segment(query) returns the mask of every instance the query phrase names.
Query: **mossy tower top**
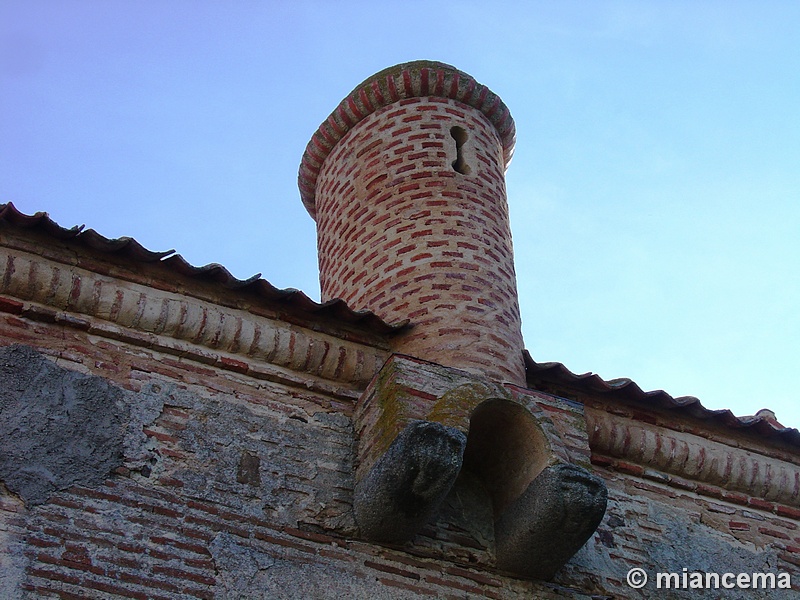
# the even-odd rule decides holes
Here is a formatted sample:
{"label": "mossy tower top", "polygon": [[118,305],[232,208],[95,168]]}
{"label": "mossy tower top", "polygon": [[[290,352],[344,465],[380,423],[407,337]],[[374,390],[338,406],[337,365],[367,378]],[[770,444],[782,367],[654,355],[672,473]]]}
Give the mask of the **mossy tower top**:
{"label": "mossy tower top", "polygon": [[325,160],[339,140],[359,122],[381,108],[403,99],[428,96],[452,99],[481,111],[494,126],[503,146],[503,155],[506,169],[511,160],[515,143],[515,124],[509,110],[499,96],[467,74],[446,63],[427,60],[418,60],[389,67],[373,75],[354,88],[340,103],[313,135],[304,152],[299,170],[298,183],[303,203],[312,217],[316,219],[315,196],[319,172]]}

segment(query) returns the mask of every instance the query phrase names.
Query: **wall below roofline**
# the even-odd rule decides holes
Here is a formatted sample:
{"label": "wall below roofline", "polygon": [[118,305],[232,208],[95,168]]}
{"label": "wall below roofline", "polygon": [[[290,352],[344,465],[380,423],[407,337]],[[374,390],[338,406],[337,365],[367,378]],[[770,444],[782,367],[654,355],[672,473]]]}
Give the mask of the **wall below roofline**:
{"label": "wall below roofline", "polygon": [[[75,265],[73,250],[54,245],[37,254],[37,244],[28,239],[26,248],[0,247],[0,369],[21,374],[35,359],[48,364],[12,385],[8,374],[0,378],[0,404],[15,418],[24,412],[23,430],[3,415],[16,455],[9,460],[9,445],[0,448],[6,471],[0,486],[0,589],[12,600],[35,598],[91,599],[333,598],[641,598],[624,582],[628,569],[786,572],[800,585],[800,513],[790,479],[797,471],[796,455],[751,435],[735,446],[736,433],[702,436],[703,421],[691,422],[698,430],[676,431],[638,404],[635,412],[602,412],[597,397],[580,402],[513,385],[462,386],[473,375],[410,357],[389,356],[388,343],[368,331],[336,332],[336,323],[288,320],[263,308],[235,305],[228,296],[215,299],[216,287],[186,279],[195,296],[149,278],[160,267],[110,263],[86,255]],[[425,412],[467,427],[473,392],[512,400],[536,413],[563,460],[591,469],[608,487],[608,509],[594,536],[549,582],[515,577],[496,567],[490,496],[466,474],[429,522],[405,546],[362,542],[352,508],[359,456],[358,403],[376,382],[374,375],[392,362],[404,364],[395,379],[398,391],[437,410]],[[95,461],[81,462],[87,427],[96,443]],[[34,352],[14,359],[8,346],[25,345]],[[29,478],[51,471],[50,489]],[[698,590],[678,591],[671,597],[702,598]],[[773,590],[769,598],[790,598],[795,590]],[[752,590],[744,590],[731,598],[753,598]],[[50,372],[47,386],[35,374]],[[62,454],[71,460],[60,472]]]}

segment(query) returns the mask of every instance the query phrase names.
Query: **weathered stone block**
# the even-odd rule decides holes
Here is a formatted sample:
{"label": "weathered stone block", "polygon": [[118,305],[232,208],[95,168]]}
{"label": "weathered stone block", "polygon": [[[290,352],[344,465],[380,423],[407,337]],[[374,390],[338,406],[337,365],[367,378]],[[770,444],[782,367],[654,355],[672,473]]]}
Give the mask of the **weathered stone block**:
{"label": "weathered stone block", "polygon": [[124,391],[101,378],[63,369],[29,347],[17,345],[0,348],[0,437],[3,446],[0,452],[0,478],[11,492],[18,495],[29,505],[44,503],[53,492],[77,484],[89,486],[99,485],[114,469],[122,464],[127,412]]}
{"label": "weathered stone block", "polygon": [[458,430],[440,424],[422,421],[415,421],[407,426],[394,441],[367,476],[356,485],[354,501],[355,518],[364,537],[376,541],[402,542],[411,539],[430,518],[450,491],[461,469],[466,441],[466,436]]}
{"label": "weathered stone block", "polygon": [[525,492],[510,504],[496,522],[497,563],[503,569],[539,579],[549,580],[587,541],[596,530],[606,512],[607,492],[604,482],[578,466],[559,464],[547,468],[534,479]]}

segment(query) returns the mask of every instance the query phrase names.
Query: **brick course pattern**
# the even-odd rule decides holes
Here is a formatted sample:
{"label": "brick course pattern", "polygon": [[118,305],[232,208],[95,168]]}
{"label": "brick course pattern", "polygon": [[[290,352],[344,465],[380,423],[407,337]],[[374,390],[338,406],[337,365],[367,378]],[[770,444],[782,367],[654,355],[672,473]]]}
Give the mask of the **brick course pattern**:
{"label": "brick course pattern", "polygon": [[[430,95],[404,98],[362,116],[328,152],[314,182],[313,208],[317,223],[322,299],[342,298],[354,309],[369,309],[391,323],[410,319],[413,329],[395,340],[395,351],[517,384],[524,384],[523,348],[504,175],[510,142],[483,111],[455,98]],[[432,81],[445,70],[419,69]],[[399,80],[413,80],[410,67],[399,76]],[[421,88],[434,92],[436,87],[429,83]],[[503,106],[504,122],[511,120]],[[307,155],[302,168],[311,160]]]}

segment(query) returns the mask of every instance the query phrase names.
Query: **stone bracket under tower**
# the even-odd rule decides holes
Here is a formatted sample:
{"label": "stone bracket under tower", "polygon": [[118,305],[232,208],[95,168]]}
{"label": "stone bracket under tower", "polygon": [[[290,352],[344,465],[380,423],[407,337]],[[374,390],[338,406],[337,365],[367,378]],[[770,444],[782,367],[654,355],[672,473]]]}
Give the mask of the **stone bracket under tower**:
{"label": "stone bracket under tower", "polygon": [[434,516],[462,471],[470,473],[472,481],[483,487],[491,505],[493,523],[480,525],[494,531],[493,552],[497,568],[525,576],[549,580],[592,535],[605,513],[607,493],[603,482],[589,472],[589,446],[580,409],[554,397],[509,385],[502,386],[466,372],[394,354],[375,377],[356,405],[355,424],[358,442],[354,511],[362,536],[369,540],[399,543],[411,540]]}

